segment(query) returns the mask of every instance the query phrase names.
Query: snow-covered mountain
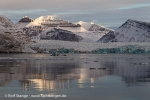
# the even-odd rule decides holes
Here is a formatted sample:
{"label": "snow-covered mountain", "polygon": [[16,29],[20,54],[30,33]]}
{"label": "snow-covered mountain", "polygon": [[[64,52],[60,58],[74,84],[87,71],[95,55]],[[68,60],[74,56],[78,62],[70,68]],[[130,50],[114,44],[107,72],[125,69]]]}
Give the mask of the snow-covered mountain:
{"label": "snow-covered mountain", "polygon": [[11,22],[11,20],[4,16],[1,16],[0,14],[0,21],[1,25],[0,23],[0,29],[1,33],[6,34],[8,34],[8,36],[11,35],[12,36],[17,40],[24,44],[25,44],[31,41],[29,37],[19,28],[14,27],[16,26]]}
{"label": "snow-covered mountain", "polygon": [[[27,35],[33,39],[35,39],[39,37],[39,35],[41,35],[41,39],[50,39],[68,41],[78,41],[91,42],[95,42],[104,35],[111,31],[112,32],[113,30],[106,28],[100,25],[97,25],[91,22],[85,22],[81,21],[75,24],[70,22],[70,21],[59,19],[52,15],[53,16],[47,15],[49,16],[42,16],[33,20],[30,18],[26,16],[21,19],[16,25],[17,27],[22,29]],[[48,29],[53,29],[54,27],[55,33],[54,31],[55,35],[54,37],[51,36],[52,34],[51,30]],[[45,34],[45,33],[47,30],[50,31],[51,34]],[[62,36],[62,32],[60,31],[64,31],[63,32],[65,36]],[[80,39],[79,40],[76,38],[80,37]],[[58,37],[56,39],[56,35],[56,33]],[[67,36],[68,33],[69,34],[68,37]],[[75,36],[73,36],[74,33]],[[72,36],[70,37],[71,34]],[[57,29],[59,30],[56,30]]]}
{"label": "snow-covered mountain", "polygon": [[4,16],[0,16],[0,52],[22,52],[25,44],[29,43],[30,41],[31,43],[31,40],[26,34],[22,32],[23,31],[19,29],[14,27],[14,25],[9,19]]}
{"label": "snow-covered mountain", "polygon": [[17,24],[16,22],[16,27],[20,28],[29,27],[40,26],[44,26],[45,28],[50,27],[59,27],[57,26],[62,27],[82,27],[78,24],[74,24],[66,20],[61,19],[57,19],[53,16],[49,15],[45,16],[41,16],[37,18],[34,20],[26,16],[25,16],[22,18],[21,18],[20,22],[19,20]]}
{"label": "snow-covered mountain", "polygon": [[[22,50],[21,42],[20,42],[16,39],[15,38],[12,34],[11,36],[11,32],[10,32],[8,28],[7,30],[4,26],[3,28],[4,25],[7,26],[8,23],[6,23],[2,25],[0,25],[0,52],[2,53],[6,52],[4,53],[13,52],[21,52]],[[3,19],[2,16],[1,18]],[[1,23],[1,19],[0,21]]]}
{"label": "snow-covered mountain", "polygon": [[44,40],[56,40],[71,41],[77,41],[78,42],[82,40],[83,38],[82,37],[77,35],[70,31],[61,29],[59,28],[48,28],[48,29],[41,33],[41,37],[40,38]]}
{"label": "snow-covered mountain", "polygon": [[[110,34],[108,34],[102,37],[99,41],[103,42],[109,42],[113,41],[120,42],[150,42],[150,23],[139,21],[129,19],[114,32],[114,37],[112,33],[110,38]],[[111,40],[107,40],[105,41],[106,37],[110,39]]]}
{"label": "snow-covered mountain", "polygon": [[40,24],[36,21],[35,21],[27,16],[25,16],[21,18],[18,22],[18,23],[15,24],[15,27],[19,28],[32,27],[36,26],[40,26]]}

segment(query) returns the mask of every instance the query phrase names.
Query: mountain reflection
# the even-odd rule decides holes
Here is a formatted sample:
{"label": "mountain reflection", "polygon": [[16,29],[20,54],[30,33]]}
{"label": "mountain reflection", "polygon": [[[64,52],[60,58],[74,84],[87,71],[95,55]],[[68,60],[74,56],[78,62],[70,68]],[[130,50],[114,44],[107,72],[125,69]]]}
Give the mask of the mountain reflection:
{"label": "mountain reflection", "polygon": [[[79,69],[79,65],[74,63],[58,63],[60,64],[54,63],[52,63],[47,64],[41,64],[41,66],[37,67],[33,67],[27,68],[24,74],[25,75],[24,80],[20,80],[20,83],[21,81],[23,87],[27,89],[24,90],[29,90],[26,88],[31,88],[33,87],[38,90],[41,91],[45,90],[49,90],[59,88],[67,88],[71,87],[69,85],[70,81],[74,80],[79,78],[79,73],[77,73]],[[64,83],[68,83],[67,85]]]}
{"label": "mountain reflection", "polygon": [[[70,62],[52,63],[46,62],[48,63],[44,63],[34,60],[30,61],[0,61],[0,87],[4,87],[7,84],[14,80],[18,80],[23,88],[24,91],[29,91],[33,89],[40,91],[47,90],[53,90],[59,88],[59,89],[64,88],[70,88],[72,87],[71,83],[74,81],[77,81],[78,87],[81,88],[85,88],[84,84],[88,82],[87,79],[92,84],[94,84],[97,79],[107,76],[113,76],[121,77],[123,82],[124,81],[127,85],[127,86],[131,86],[139,83],[140,82],[150,82],[150,71],[149,64],[144,64],[129,62],[123,61],[125,62],[115,61],[109,61],[89,62],[87,66],[87,67],[82,67],[84,65],[80,63],[82,62]],[[94,66],[92,67],[93,63],[97,63],[98,66]],[[95,86],[93,85],[90,87],[92,88]],[[89,66],[92,68],[90,68],[88,66]],[[85,65],[86,66],[87,62]]]}
{"label": "mountain reflection", "polygon": [[119,62],[113,61],[115,62],[103,62],[99,65],[105,66],[103,67],[106,67],[106,70],[105,71],[107,75],[115,75],[121,77],[122,77],[122,81],[124,81],[127,85],[131,86],[130,85],[139,83],[140,82],[150,82],[150,67],[148,63],[147,64],[143,63],[144,64],[137,62],[136,63],[130,62]]}

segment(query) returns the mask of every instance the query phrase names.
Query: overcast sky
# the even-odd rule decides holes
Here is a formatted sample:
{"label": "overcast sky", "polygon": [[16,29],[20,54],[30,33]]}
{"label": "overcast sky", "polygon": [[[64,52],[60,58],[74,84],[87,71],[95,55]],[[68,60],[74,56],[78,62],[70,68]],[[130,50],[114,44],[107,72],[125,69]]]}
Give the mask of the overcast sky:
{"label": "overcast sky", "polygon": [[10,19],[15,23],[19,20],[24,16],[29,16],[29,17],[34,19],[40,16],[45,15],[55,15],[62,19],[68,20],[73,22],[84,21],[90,22],[92,21],[98,24],[100,24],[107,27],[118,27],[128,19],[133,19],[137,20],[150,22],[150,0],[0,0],[0,15],[4,15]]}

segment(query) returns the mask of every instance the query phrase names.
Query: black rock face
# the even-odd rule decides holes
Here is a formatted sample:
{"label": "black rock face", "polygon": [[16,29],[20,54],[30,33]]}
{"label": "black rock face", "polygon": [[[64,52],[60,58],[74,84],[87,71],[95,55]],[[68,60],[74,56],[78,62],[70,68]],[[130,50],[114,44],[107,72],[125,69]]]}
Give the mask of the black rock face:
{"label": "black rock face", "polygon": [[82,40],[83,38],[82,37],[77,35],[70,31],[65,30],[61,29],[53,28],[51,29],[44,34],[41,35],[41,39],[46,40],[56,40],[71,41],[77,41],[78,42]]}
{"label": "black rock face", "polygon": [[105,35],[98,40],[97,42],[101,42],[106,43],[112,41],[110,42],[115,42],[115,35],[113,31],[111,31]]}
{"label": "black rock face", "polygon": [[29,17],[26,16],[22,18],[19,22],[33,22],[34,20],[29,18]]}

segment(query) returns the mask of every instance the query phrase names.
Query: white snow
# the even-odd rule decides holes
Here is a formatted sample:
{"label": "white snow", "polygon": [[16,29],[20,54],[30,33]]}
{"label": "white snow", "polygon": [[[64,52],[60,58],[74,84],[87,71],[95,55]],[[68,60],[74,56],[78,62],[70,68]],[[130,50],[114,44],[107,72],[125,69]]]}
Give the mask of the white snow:
{"label": "white snow", "polygon": [[25,27],[31,27],[36,26],[40,26],[40,24],[35,21],[36,22],[31,22]]}
{"label": "white snow", "polygon": [[70,31],[75,33],[76,32],[87,32],[87,30],[82,27],[57,27],[61,29]]}
{"label": "white snow", "polygon": [[85,38],[80,42],[95,42],[99,40],[102,36],[106,34],[106,33],[92,32],[93,31],[89,32],[76,32],[74,33],[82,37],[83,38]]}
{"label": "white snow", "polygon": [[45,16],[41,16],[34,20],[34,22],[38,23],[39,24],[40,24],[44,21],[49,19],[54,20],[56,17],[56,15],[49,15]]}
{"label": "white snow", "polygon": [[40,24],[36,22],[18,22],[18,23],[14,25],[18,28],[31,27],[36,26],[40,26]]}
{"label": "white snow", "polygon": [[89,28],[90,28],[92,24],[95,24],[91,22],[87,22],[79,21],[78,24],[80,24],[84,29],[89,30]]}

